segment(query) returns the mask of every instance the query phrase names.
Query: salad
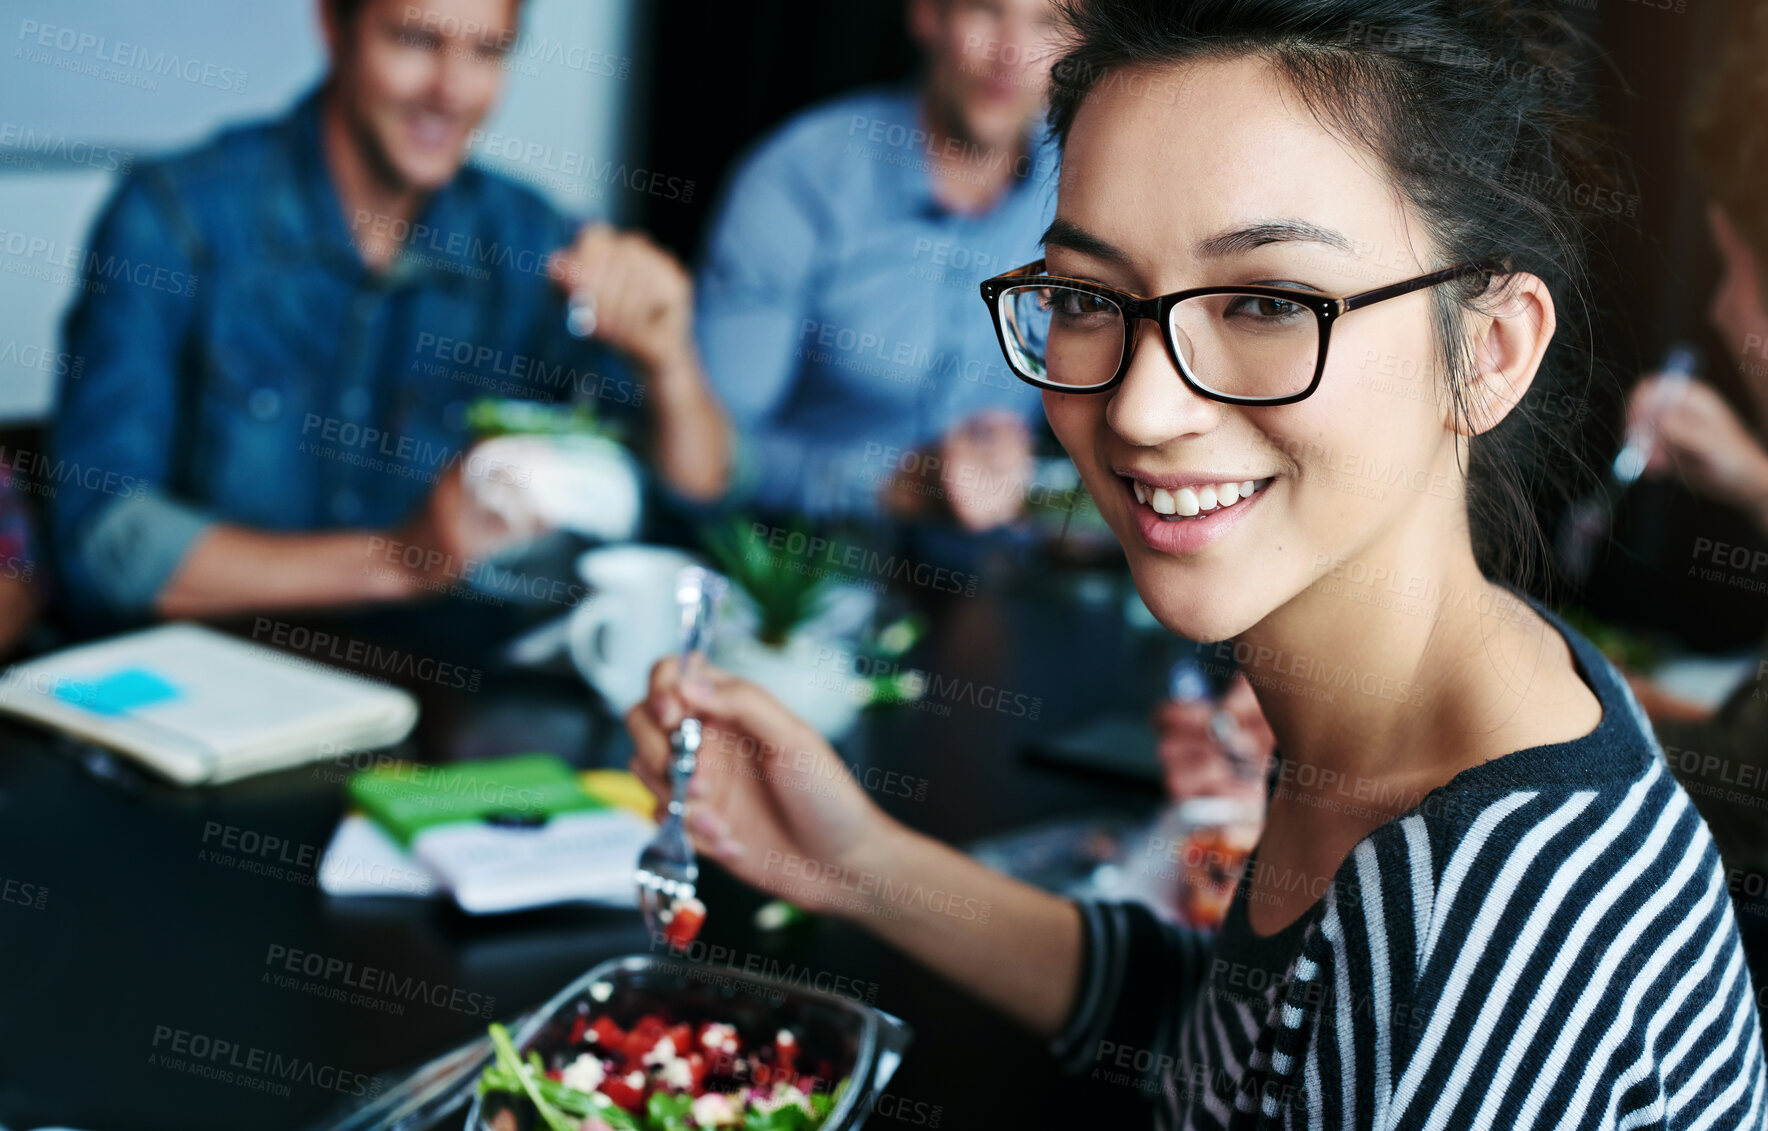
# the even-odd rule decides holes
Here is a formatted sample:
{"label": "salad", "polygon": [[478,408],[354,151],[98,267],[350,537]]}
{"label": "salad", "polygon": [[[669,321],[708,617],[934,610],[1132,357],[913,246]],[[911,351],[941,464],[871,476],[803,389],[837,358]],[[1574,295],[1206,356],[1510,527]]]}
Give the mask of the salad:
{"label": "salad", "polygon": [[[574,1019],[565,1050],[548,1058],[533,1050],[524,1061],[501,1024],[489,1026],[496,1057],[477,1085],[481,1096],[500,1094],[525,1098],[539,1114],[537,1126],[548,1131],[815,1131],[836,1106],[842,1087],[830,1090],[831,1065],[819,1060],[811,1072],[793,1032],[783,1029],[763,1040],[746,1039],[732,1024],[672,1022],[648,1013],[624,1030],[607,1014],[592,1017],[585,1002]],[[514,1113],[506,1108],[491,1120],[497,1131],[516,1131]]]}

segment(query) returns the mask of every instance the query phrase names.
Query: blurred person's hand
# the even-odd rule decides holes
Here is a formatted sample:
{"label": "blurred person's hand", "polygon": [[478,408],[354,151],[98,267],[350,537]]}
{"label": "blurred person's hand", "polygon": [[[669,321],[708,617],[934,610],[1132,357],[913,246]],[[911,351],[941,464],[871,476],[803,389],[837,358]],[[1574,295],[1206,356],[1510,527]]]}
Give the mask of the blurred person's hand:
{"label": "blurred person's hand", "polygon": [[1720,260],[1721,277],[1713,292],[1707,311],[1709,320],[1739,368],[1744,386],[1754,400],[1759,418],[1768,419],[1768,304],[1764,301],[1761,260],[1720,204],[1710,202],[1706,219]]}
{"label": "blurred person's hand", "polygon": [[466,579],[469,563],[483,562],[511,546],[543,534],[546,528],[533,516],[508,517],[482,504],[462,468],[473,462],[469,459],[455,462],[438,481],[422,507],[390,537],[395,549],[393,556],[411,575],[413,590],[441,590]]}
{"label": "blurred person's hand", "polygon": [[1629,399],[1627,418],[1629,431],[1643,424],[1653,429],[1653,444],[1645,466],[1646,474],[1661,474],[1674,468],[1694,490],[1721,502],[1737,506],[1768,525],[1768,454],[1728,404],[1711,386],[1699,381],[1669,382],[1655,374],[1640,382]]}
{"label": "blurred person's hand", "polygon": [[691,681],[680,683],[676,658],[660,660],[652,670],[650,696],[627,713],[625,721],[636,748],[630,767],[663,802],[668,800],[669,733],[689,711],[704,724],[696,772],[690,783],[685,825],[698,851],[754,887],[814,911],[851,910],[842,882],[850,894],[864,872],[875,871],[897,824],[871,801],[826,741],[761,687],[700,663]]}
{"label": "blurred person's hand", "polygon": [[980,532],[1011,524],[1022,512],[1033,469],[1033,439],[1025,420],[1009,411],[986,410],[961,422],[942,439],[934,455],[917,457],[910,465],[914,470],[898,475],[889,488],[888,506],[899,515],[916,516],[926,513],[930,498],[942,498],[953,518],[967,531]]}
{"label": "blurred person's hand", "polygon": [[582,226],[573,244],[553,254],[547,266],[551,279],[576,299],[593,301],[595,314],[594,337],[622,352],[647,371],[647,378],[684,369],[694,356],[691,338],[692,282],[687,270],[672,256],[641,233],[620,230],[600,222]]}
{"label": "blurred person's hand", "polygon": [[1245,676],[1236,676],[1220,703],[1238,724],[1242,755],[1250,758],[1258,773],[1242,775],[1211,733],[1210,722],[1216,706],[1209,703],[1166,700],[1155,706],[1152,719],[1169,796],[1178,800],[1208,796],[1243,797],[1263,803],[1266,795],[1266,776],[1276,740]]}

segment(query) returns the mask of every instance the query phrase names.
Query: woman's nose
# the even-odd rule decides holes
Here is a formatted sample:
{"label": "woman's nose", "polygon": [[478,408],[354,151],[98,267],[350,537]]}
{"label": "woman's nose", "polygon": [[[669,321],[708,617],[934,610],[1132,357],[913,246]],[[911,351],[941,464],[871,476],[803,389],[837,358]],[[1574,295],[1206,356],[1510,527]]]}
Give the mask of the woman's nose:
{"label": "woman's nose", "polygon": [[1121,438],[1140,447],[1153,447],[1176,438],[1208,432],[1219,422],[1222,404],[1196,394],[1180,377],[1158,325],[1146,318],[1139,323],[1131,363],[1122,383],[1112,392],[1106,421]]}

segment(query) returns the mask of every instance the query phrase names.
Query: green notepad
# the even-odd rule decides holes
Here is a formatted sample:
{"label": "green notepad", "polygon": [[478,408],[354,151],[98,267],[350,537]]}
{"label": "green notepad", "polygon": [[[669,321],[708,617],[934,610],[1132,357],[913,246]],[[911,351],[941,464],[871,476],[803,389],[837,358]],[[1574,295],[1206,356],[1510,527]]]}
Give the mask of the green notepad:
{"label": "green notepad", "polygon": [[488,761],[434,765],[400,763],[352,774],[347,787],[351,800],[407,849],[419,833],[438,826],[471,822],[539,823],[557,814],[605,809],[609,806],[584,791],[574,770],[555,754],[535,753]]}

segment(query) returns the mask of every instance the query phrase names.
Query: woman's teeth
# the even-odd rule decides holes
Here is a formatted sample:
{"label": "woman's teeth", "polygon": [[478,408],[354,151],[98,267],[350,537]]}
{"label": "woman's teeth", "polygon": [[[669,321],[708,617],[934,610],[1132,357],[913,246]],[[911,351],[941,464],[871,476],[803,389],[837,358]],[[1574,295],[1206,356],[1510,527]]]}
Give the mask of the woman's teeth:
{"label": "woman's teeth", "polygon": [[1156,513],[1169,518],[1191,518],[1215,512],[1255,493],[1269,484],[1269,478],[1261,480],[1250,480],[1171,489],[1151,487],[1139,481],[1131,480],[1135,496],[1139,503],[1150,506]]}

